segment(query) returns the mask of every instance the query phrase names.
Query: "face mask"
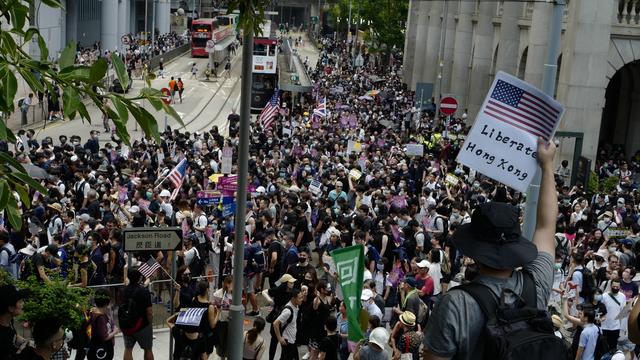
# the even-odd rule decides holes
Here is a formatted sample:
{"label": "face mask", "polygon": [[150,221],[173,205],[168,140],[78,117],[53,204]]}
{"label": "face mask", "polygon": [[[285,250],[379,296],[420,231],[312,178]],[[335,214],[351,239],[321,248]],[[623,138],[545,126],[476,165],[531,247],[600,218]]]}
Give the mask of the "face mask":
{"label": "face mask", "polygon": [[151,199],[153,195],[153,193],[151,192],[146,192],[146,197],[149,199]]}
{"label": "face mask", "polygon": [[216,223],[212,223],[211,226],[212,229],[215,230],[218,228],[218,224]]}
{"label": "face mask", "polygon": [[617,294],[618,293],[620,289],[618,288],[612,288],[611,291],[613,294]]}
{"label": "face mask", "polygon": [[562,268],[562,264],[560,263],[556,263],[555,262],[554,267],[556,270],[560,270]]}
{"label": "face mask", "polygon": [[86,243],[87,246],[90,247],[92,246],[93,242],[92,240],[87,240]]}
{"label": "face mask", "polygon": [[299,257],[298,259],[300,263],[305,263],[307,260],[307,258],[305,257]]}
{"label": "face mask", "polygon": [[610,253],[612,253],[616,251],[616,247],[609,247],[608,249]]}
{"label": "face mask", "polygon": [[601,294],[598,294],[594,295],[594,300],[598,302],[600,302],[602,300],[602,296]]}

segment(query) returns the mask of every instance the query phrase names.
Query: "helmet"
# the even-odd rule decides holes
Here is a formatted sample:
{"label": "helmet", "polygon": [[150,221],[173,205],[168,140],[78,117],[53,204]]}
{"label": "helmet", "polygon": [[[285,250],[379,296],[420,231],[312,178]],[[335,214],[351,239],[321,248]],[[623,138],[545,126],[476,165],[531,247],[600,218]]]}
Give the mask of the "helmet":
{"label": "helmet", "polygon": [[376,327],[378,328],[373,329],[371,333],[369,338],[369,342],[374,344],[378,346],[382,349],[384,349],[389,340],[389,334],[385,328],[381,327]]}

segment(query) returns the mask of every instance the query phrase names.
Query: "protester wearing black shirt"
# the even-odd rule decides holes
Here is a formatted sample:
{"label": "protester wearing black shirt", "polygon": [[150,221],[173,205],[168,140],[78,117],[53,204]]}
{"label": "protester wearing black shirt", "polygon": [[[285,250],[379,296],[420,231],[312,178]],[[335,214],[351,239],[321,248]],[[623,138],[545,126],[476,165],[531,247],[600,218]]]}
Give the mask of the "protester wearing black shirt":
{"label": "protester wearing black shirt", "polygon": [[[153,346],[153,331],[152,327],[153,317],[153,312],[150,291],[141,285],[145,278],[136,268],[128,272],[129,283],[124,290],[124,304],[128,303],[129,299],[134,299],[137,309],[137,316],[142,319],[142,323],[138,331],[131,335],[124,335],[125,349],[124,360],[133,360],[132,352],[133,348],[137,342],[144,351],[144,360],[153,360],[152,344]],[[126,332],[126,329],[122,329],[123,333]]]}

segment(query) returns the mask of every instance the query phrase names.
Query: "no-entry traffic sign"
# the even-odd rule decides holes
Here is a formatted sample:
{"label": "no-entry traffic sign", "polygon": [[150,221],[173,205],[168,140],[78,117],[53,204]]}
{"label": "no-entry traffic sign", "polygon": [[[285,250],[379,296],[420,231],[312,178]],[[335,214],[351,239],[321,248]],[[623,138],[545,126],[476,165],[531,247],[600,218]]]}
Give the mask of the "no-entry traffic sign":
{"label": "no-entry traffic sign", "polygon": [[161,91],[164,96],[161,98],[164,103],[168,105],[171,103],[171,93],[169,89],[167,88],[162,88]]}
{"label": "no-entry traffic sign", "polygon": [[182,232],[181,228],[174,227],[170,228],[133,228],[123,230],[124,236],[124,251],[137,251],[176,250],[179,246],[181,242]]}
{"label": "no-entry traffic sign", "polygon": [[456,99],[452,97],[445,97],[441,100],[440,107],[440,111],[445,115],[451,115],[455,113],[458,107],[458,104]]}

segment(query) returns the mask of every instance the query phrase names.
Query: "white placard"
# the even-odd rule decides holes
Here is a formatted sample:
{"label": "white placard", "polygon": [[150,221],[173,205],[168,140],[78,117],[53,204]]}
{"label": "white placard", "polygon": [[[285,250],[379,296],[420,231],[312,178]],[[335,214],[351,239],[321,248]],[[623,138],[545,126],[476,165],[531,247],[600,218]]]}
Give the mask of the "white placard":
{"label": "white placard", "polygon": [[224,147],[222,156],[221,161],[221,172],[225,174],[230,174],[232,170],[232,163],[233,149],[230,147]]}
{"label": "white placard", "polygon": [[362,150],[362,144],[359,142],[353,140],[349,140],[348,142],[347,151],[349,153],[353,152],[360,153]]}
{"label": "white placard", "polygon": [[309,191],[313,194],[317,196],[320,196],[322,192],[321,187],[322,185],[320,181],[314,180],[310,183],[309,187]]}
{"label": "white placard", "polygon": [[473,126],[458,155],[457,161],[521,192],[526,191],[538,168],[536,157],[537,137],[551,139],[565,110],[561,104],[528,83],[503,72],[499,71],[484,101]]}
{"label": "white placard", "polygon": [[424,146],[421,144],[405,144],[404,147],[406,149],[405,154],[409,156],[423,156],[424,152]]}

